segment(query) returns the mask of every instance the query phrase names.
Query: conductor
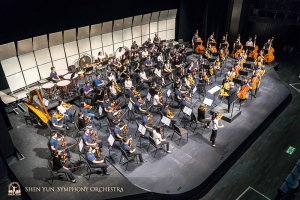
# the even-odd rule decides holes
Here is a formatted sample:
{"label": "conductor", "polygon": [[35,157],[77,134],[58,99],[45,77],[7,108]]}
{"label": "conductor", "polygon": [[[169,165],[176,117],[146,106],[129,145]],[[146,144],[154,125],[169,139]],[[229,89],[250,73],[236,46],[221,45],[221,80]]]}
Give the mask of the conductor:
{"label": "conductor", "polygon": [[236,97],[238,89],[238,88],[235,87],[233,82],[230,82],[230,89],[228,93],[229,94],[222,94],[222,96],[226,96],[228,101],[227,100],[228,106],[228,113],[230,113],[231,107],[233,102],[236,100],[237,96]]}

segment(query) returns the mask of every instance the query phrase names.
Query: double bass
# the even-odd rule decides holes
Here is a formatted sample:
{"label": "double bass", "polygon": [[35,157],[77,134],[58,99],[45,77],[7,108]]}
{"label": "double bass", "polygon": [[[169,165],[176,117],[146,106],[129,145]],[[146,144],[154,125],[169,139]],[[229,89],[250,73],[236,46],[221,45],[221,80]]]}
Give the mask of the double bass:
{"label": "double bass", "polygon": [[228,32],[226,32],[225,39],[225,41],[226,47],[224,51],[226,55],[229,55],[229,49],[228,51],[229,44],[227,40],[228,36]]}
{"label": "double bass", "polygon": [[250,52],[248,56],[252,58],[256,59],[258,55],[258,52],[257,52],[259,48],[256,44],[256,41],[257,35],[255,35],[254,40],[254,45],[253,43],[254,49],[254,50]]}
{"label": "double bass", "polygon": [[[211,46],[210,50],[212,53],[216,53],[217,51],[217,50],[216,46]],[[213,39],[213,43],[217,43],[216,42],[214,38],[214,32],[212,32]]]}
{"label": "double bass", "polygon": [[239,33],[237,40],[238,40],[240,45],[240,49],[236,50],[235,55],[234,53],[234,58],[236,58],[242,53],[243,47],[243,46],[240,41],[240,35]]}
{"label": "double bass", "polygon": [[[205,47],[203,45],[203,40],[200,38],[199,38],[195,41],[201,43],[195,47],[195,51],[196,53],[200,53],[204,51],[205,51]],[[196,30],[196,33],[198,33],[198,30]]]}
{"label": "double bass", "polygon": [[275,57],[273,54],[275,50],[274,49],[272,46],[272,43],[274,39],[274,37],[272,37],[268,51],[269,52],[265,55],[264,60],[264,62],[269,63],[274,61]]}

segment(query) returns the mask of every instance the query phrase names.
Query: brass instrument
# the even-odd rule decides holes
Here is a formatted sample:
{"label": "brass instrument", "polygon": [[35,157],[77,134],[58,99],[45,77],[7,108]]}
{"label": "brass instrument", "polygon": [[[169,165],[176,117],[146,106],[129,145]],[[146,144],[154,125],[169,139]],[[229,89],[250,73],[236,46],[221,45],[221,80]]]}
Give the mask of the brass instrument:
{"label": "brass instrument", "polygon": [[38,89],[34,89],[36,90],[32,90],[29,94],[28,100],[25,100],[24,103],[28,108],[30,110],[45,124],[47,124],[48,120],[51,118],[43,102],[42,98]]}
{"label": "brass instrument", "polygon": [[62,105],[65,109],[69,109],[72,105],[69,103],[63,103]]}
{"label": "brass instrument", "polygon": [[116,92],[121,92],[121,90],[119,86],[117,85],[114,86],[114,88],[118,91]]}
{"label": "brass instrument", "polygon": [[189,82],[192,84],[196,83],[195,82],[193,78],[194,77],[188,77]]}
{"label": "brass instrument", "polygon": [[218,120],[222,118],[223,115],[220,113],[218,113],[216,117],[217,120],[218,118]]}

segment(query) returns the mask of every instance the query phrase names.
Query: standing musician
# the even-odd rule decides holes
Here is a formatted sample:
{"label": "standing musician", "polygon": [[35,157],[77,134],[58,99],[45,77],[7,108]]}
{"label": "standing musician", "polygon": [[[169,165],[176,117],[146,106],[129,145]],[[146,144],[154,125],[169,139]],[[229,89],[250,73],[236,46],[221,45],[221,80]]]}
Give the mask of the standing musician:
{"label": "standing musician", "polygon": [[253,42],[251,37],[250,36],[247,42],[246,41],[246,46],[254,47],[253,46]]}
{"label": "standing musician", "polygon": [[[194,50],[195,48],[194,44],[199,38],[198,33],[196,32],[192,38],[192,46]],[[200,39],[201,39],[201,38],[200,37]]]}
{"label": "standing musician", "polygon": [[171,67],[170,60],[167,60],[165,64],[164,65],[164,69],[163,69],[166,74],[167,72],[167,74],[169,78],[169,80],[175,80],[172,78],[174,78],[173,74],[172,70],[173,71]]}
{"label": "standing musician", "polygon": [[51,67],[51,71],[50,76],[51,80],[56,83],[62,80],[59,78],[55,69],[55,67]]}
{"label": "standing musician", "polygon": [[[82,135],[82,139],[84,143],[86,146],[90,146],[94,148],[102,148],[102,141],[98,139],[95,142],[92,138],[92,134],[92,130],[89,130],[88,128],[84,130],[84,134]],[[96,134],[96,132],[93,133],[94,134]]]}
{"label": "standing musician", "polygon": [[94,154],[95,153],[95,149],[94,151],[91,146],[90,146],[86,148],[87,153],[86,154],[86,158],[90,166],[90,167],[95,168],[102,168],[102,172],[103,176],[105,175],[109,175],[111,174],[107,172],[107,167],[108,167],[106,163],[105,162],[105,158],[104,158],[101,160],[100,158],[96,158]]}
{"label": "standing musician", "polygon": [[147,161],[143,159],[142,154],[140,151],[136,150],[136,148],[132,149],[131,148],[129,145],[129,141],[133,139],[131,138],[124,137],[123,140],[122,149],[126,152],[128,156],[133,157],[137,155],[138,155],[140,162],[147,162]]}
{"label": "standing musician", "polygon": [[166,145],[167,151],[165,152],[170,153],[172,152],[169,149],[169,143],[170,142],[166,141],[166,138],[162,139],[162,130],[160,126],[156,126],[158,127],[154,128],[153,133],[153,138],[155,142],[155,143],[157,146],[160,145]]}
{"label": "standing musician", "polygon": [[73,166],[71,162],[67,160],[65,164],[62,164],[61,159],[61,157],[59,151],[55,151],[53,159],[53,168],[52,170],[57,172],[60,173],[64,173],[68,176],[72,183],[76,183],[76,180],[71,170]]}
{"label": "standing musician", "polygon": [[217,134],[218,127],[219,128],[225,127],[223,125],[219,126],[218,123],[221,119],[216,117],[219,115],[216,113],[215,112],[212,116],[211,120],[212,122],[212,133],[210,138],[210,142],[211,142],[213,147],[217,147],[215,145],[215,141]]}
{"label": "standing musician", "polygon": [[134,53],[138,53],[139,47],[136,42],[137,41],[133,41],[133,42],[131,46],[131,51]]}
{"label": "standing musician", "polygon": [[[257,90],[258,91],[261,79],[261,77],[259,71],[257,71],[253,74],[255,75],[252,75],[251,80],[252,85],[252,89],[251,96],[252,94],[256,99]],[[253,91],[254,91],[254,95],[253,95]]]}
{"label": "standing musician", "polygon": [[159,46],[160,42],[160,38],[159,38],[157,33],[155,33],[155,37],[153,39],[153,43],[156,45],[154,46]]}
{"label": "standing musician", "polygon": [[230,113],[230,111],[232,104],[236,99],[238,97],[236,97],[238,90],[239,89],[235,87],[233,82],[230,82],[230,89],[228,93],[226,95],[226,93],[221,95],[220,93],[221,96],[226,96],[228,101],[227,100],[228,108],[228,113]]}
{"label": "standing musician", "polygon": [[206,109],[207,109],[205,104],[200,104],[199,108],[198,109],[198,116],[197,120],[201,122],[206,123],[206,128],[209,128],[210,122],[211,124],[211,120],[210,118],[206,118],[205,113],[206,115]]}
{"label": "standing musician", "polygon": [[188,73],[184,79],[186,89],[189,91],[190,95],[190,97],[192,97],[192,93],[193,95],[192,91],[195,86],[195,81],[193,77],[192,77],[190,73]]}
{"label": "standing musician", "polygon": [[87,81],[85,81],[85,85],[83,85],[83,89],[84,97],[87,99],[91,99],[91,103],[92,105],[94,104],[93,99],[94,99],[93,96],[92,91],[95,90],[91,87],[89,82]]}
{"label": "standing musician", "polygon": [[51,122],[50,124],[52,129],[57,130],[64,135],[66,135],[66,129],[69,130],[69,126],[68,128],[65,124],[59,125],[58,122],[59,121],[62,119],[63,119],[63,117],[58,119],[56,116],[58,114],[54,111],[51,111],[51,118],[50,122]]}
{"label": "standing musician", "polygon": [[59,102],[59,106],[57,106],[57,111],[58,109],[59,113],[64,115],[64,125],[65,123],[68,128],[68,118],[66,117],[70,117],[69,118],[72,124],[73,123],[74,125],[74,117],[72,113],[67,110],[70,109],[63,106],[64,103],[61,99]]}
{"label": "standing musician", "polygon": [[142,124],[151,135],[151,131],[154,129],[149,125],[150,116],[151,118],[151,113],[147,112],[145,112],[144,116],[142,118]]}
{"label": "standing musician", "polygon": [[135,113],[137,113],[141,114],[146,112],[147,111],[143,109],[142,110],[141,105],[144,105],[144,103],[141,97],[139,96],[138,96],[136,101],[134,105],[133,104]]}
{"label": "standing musician", "polygon": [[270,44],[272,47],[271,41],[269,38],[265,44],[264,44],[263,48],[264,50],[268,50],[270,48]]}

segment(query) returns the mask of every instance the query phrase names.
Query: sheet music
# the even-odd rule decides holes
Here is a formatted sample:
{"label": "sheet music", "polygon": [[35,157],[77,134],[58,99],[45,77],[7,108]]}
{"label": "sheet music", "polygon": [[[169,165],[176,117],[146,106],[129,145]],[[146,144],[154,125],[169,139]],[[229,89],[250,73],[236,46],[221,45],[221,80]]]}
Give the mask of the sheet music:
{"label": "sheet music", "polygon": [[151,101],[151,97],[150,93],[148,93],[146,98],[147,98],[148,101]]}
{"label": "sheet music", "polygon": [[141,134],[144,135],[146,134],[146,129],[143,125],[142,128]]}
{"label": "sheet music", "polygon": [[196,86],[195,88],[194,86],[192,93],[194,94],[197,90]]}
{"label": "sheet music", "polygon": [[138,130],[140,132],[142,132],[143,127],[140,123],[139,125]]}
{"label": "sheet music", "polygon": [[191,109],[186,106],[185,105],[183,112],[189,116],[191,115],[192,109]]}
{"label": "sheet music", "polygon": [[111,147],[112,146],[113,146],[114,141],[115,141],[114,137],[110,134],[108,140],[108,141]]}
{"label": "sheet music", "polygon": [[219,86],[216,86],[214,87],[207,91],[211,94],[213,94],[221,89]]}
{"label": "sheet music", "polygon": [[163,116],[161,120],[162,123],[168,126],[170,126],[170,124],[171,120],[167,117]]}
{"label": "sheet music", "polygon": [[99,106],[99,115],[101,116],[103,111],[102,106]]}
{"label": "sheet music", "polygon": [[131,102],[129,100],[128,106],[129,110],[132,110],[132,106],[133,106]]}
{"label": "sheet music", "polygon": [[171,92],[170,88],[169,90],[168,88],[167,94],[168,98],[170,96]]}
{"label": "sheet music", "polygon": [[205,97],[204,101],[202,102],[205,104],[209,106],[211,106],[213,102],[214,101],[210,99]]}
{"label": "sheet music", "polygon": [[83,148],[83,140],[81,139],[78,145],[79,145],[79,148],[81,152]]}
{"label": "sheet music", "polygon": [[46,107],[48,106],[49,102],[47,99],[43,98],[43,102]]}

